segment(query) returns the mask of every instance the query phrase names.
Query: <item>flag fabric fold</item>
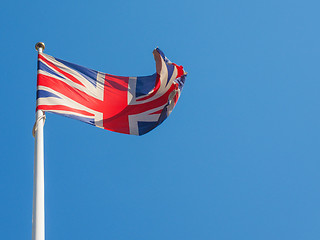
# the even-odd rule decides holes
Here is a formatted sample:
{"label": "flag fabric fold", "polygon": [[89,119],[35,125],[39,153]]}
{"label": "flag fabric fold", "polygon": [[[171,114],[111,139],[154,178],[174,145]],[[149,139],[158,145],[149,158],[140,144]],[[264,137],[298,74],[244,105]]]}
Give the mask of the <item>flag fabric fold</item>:
{"label": "flag fabric fold", "polygon": [[92,125],[105,129],[121,133],[136,135],[142,135],[150,131],[159,125],[170,115],[178,100],[185,82],[186,74],[182,66],[179,66],[169,60],[158,47],[153,52],[156,64],[156,73],[150,76],[134,77],[123,77],[104,73],[83,67],[51,56],[43,53],[39,53],[38,58],[37,101],[37,109],[62,115],[85,122]]}

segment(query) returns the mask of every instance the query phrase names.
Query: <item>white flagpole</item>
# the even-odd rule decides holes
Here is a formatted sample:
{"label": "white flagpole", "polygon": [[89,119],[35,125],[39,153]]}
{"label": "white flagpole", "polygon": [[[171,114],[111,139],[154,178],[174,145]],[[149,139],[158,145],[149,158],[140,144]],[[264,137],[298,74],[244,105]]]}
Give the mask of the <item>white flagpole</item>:
{"label": "white flagpole", "polygon": [[[36,113],[36,121],[34,127],[33,132],[35,139],[34,167],[34,173],[33,196],[33,205],[32,228],[32,240],[45,240],[45,225],[44,192],[44,152],[43,129],[45,116],[42,110],[38,110]],[[35,47],[38,52],[41,54],[45,47],[44,43],[38,42]]]}

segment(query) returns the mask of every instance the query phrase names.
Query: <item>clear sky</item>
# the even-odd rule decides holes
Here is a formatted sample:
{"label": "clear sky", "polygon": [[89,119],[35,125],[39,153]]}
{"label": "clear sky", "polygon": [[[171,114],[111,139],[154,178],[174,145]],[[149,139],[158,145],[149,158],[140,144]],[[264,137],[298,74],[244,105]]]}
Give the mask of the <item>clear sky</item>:
{"label": "clear sky", "polygon": [[45,136],[46,240],[89,240],[164,240],[238,240],[316,240],[320,239],[320,113],[320,80],[319,63],[320,49],[319,16],[320,2],[315,0],[214,1],[138,1],[3,1],[0,11],[1,124],[0,197],[0,239],[12,240],[31,239],[34,140],[31,133],[35,110],[37,53],[34,48],[35,42],[42,41],[46,44],[45,53],[90,68],[115,75],[136,76],[154,74],[155,68],[152,52],[157,45],[174,62],[185,67],[189,75],[176,108],[167,120],[155,130],[141,137],[124,135],[103,130],[78,121],[47,113]]}

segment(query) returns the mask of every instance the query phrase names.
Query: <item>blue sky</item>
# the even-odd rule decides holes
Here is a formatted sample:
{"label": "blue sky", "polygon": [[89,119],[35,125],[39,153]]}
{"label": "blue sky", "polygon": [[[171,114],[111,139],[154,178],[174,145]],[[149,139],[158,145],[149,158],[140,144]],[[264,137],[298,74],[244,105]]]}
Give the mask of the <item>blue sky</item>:
{"label": "blue sky", "polygon": [[31,133],[35,117],[36,63],[37,54],[34,48],[35,42],[42,41],[46,44],[45,53],[90,68],[111,74],[133,76],[154,74],[155,68],[152,52],[158,45],[174,63],[183,65],[188,73],[186,84],[175,110],[163,124],[145,136],[140,137],[123,135],[99,129],[74,120],[47,113],[45,135],[46,239],[80,239],[108,239],[117,240],[140,239],[226,240],[243,239],[250,240],[291,239],[316,240],[320,238],[320,173],[320,129],[319,125],[320,87],[319,58],[320,53],[319,12],[320,3],[316,1],[274,1],[101,1],[5,1],[0,10],[0,40],[2,47],[0,51],[2,117],[1,121],[0,202],[0,239],[31,239],[34,140]]}

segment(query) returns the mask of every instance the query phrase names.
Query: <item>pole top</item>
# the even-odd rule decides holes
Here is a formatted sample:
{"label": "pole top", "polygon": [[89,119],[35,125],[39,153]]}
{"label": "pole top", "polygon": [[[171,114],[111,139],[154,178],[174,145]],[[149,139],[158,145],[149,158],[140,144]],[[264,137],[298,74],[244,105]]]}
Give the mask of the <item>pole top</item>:
{"label": "pole top", "polygon": [[36,42],[35,48],[37,51],[42,52],[42,50],[46,49],[45,48],[45,44],[42,42],[38,42],[37,44]]}

